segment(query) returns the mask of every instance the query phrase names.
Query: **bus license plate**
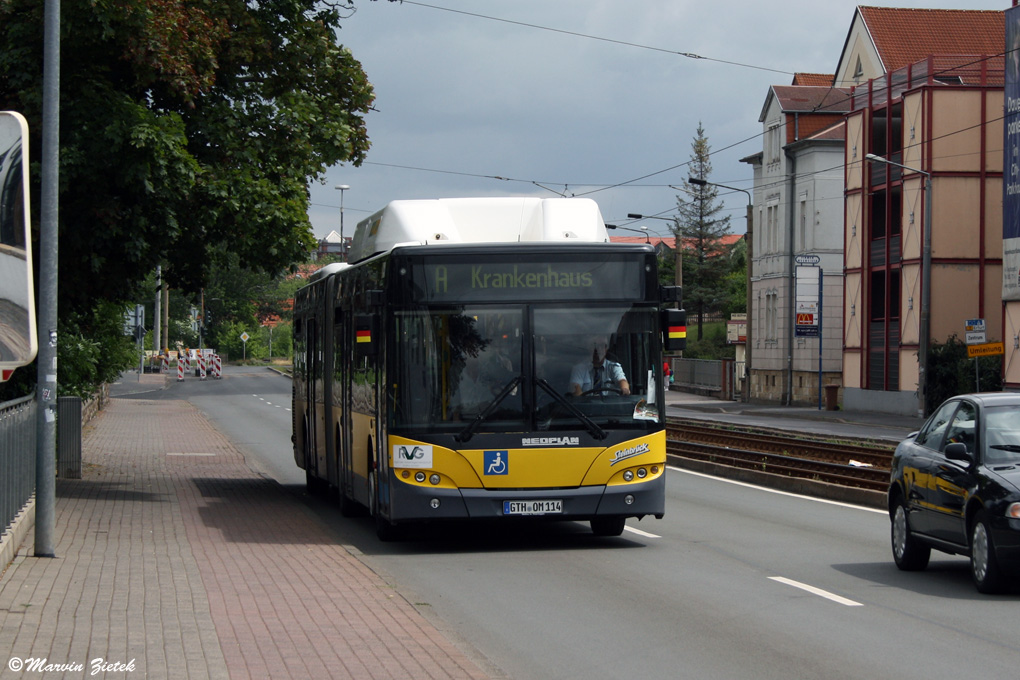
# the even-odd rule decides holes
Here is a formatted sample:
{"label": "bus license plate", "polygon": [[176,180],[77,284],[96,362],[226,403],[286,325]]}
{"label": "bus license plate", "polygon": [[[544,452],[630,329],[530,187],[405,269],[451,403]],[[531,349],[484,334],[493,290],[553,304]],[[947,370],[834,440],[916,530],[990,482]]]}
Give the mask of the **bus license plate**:
{"label": "bus license plate", "polygon": [[503,506],[504,515],[538,515],[562,513],[562,500],[534,500],[512,501],[504,501]]}

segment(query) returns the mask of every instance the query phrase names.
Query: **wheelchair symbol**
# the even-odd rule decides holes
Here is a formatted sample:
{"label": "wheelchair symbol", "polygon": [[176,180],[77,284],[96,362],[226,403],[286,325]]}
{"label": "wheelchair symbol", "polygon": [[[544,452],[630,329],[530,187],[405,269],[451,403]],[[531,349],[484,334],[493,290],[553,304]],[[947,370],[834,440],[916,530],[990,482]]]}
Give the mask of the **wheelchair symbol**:
{"label": "wheelchair symbol", "polygon": [[508,451],[484,451],[485,475],[504,475],[508,474],[508,463],[507,459],[508,455]]}

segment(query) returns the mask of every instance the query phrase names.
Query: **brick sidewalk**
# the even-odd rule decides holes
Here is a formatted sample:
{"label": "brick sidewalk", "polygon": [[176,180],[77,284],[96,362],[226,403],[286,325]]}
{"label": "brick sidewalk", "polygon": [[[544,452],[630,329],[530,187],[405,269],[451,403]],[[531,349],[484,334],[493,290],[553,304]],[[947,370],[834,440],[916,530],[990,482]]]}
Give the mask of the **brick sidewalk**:
{"label": "brick sidewalk", "polygon": [[[55,539],[57,558],[34,558],[30,538],[0,582],[0,677],[281,678],[485,678],[489,676],[371,570],[340,545],[300,501],[248,467],[239,451],[187,402],[114,399],[83,435],[83,480],[58,480]],[[13,672],[19,660],[45,659],[52,664],[78,664],[84,668],[64,673]],[[133,665],[134,671],[91,674],[93,658]]]}

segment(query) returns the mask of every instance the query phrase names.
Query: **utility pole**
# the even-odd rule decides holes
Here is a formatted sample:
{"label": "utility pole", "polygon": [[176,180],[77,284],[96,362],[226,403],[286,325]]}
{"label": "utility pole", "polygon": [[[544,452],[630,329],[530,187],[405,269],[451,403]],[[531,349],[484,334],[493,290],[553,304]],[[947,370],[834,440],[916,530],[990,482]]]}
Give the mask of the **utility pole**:
{"label": "utility pole", "polygon": [[35,557],[54,557],[56,445],[57,336],[59,160],[60,0],[45,0],[44,10],[42,151],[41,158],[41,203],[38,326],[37,379],[37,413]]}

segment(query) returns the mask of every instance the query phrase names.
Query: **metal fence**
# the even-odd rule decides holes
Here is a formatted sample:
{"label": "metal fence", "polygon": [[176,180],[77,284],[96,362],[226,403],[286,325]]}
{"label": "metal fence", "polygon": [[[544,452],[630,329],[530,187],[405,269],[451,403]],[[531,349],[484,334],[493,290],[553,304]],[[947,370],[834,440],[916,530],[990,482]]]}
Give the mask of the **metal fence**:
{"label": "metal fence", "polygon": [[35,395],[0,404],[0,520],[3,524],[3,532],[7,530],[35,492],[36,476],[36,446],[37,428]]}
{"label": "metal fence", "polygon": [[714,396],[725,399],[736,398],[740,395],[740,386],[738,382],[743,372],[743,362],[739,362],[740,369],[737,373],[737,363],[733,360],[713,360],[673,358],[670,361],[673,372],[673,384],[680,390],[695,390],[701,393],[710,393]]}

